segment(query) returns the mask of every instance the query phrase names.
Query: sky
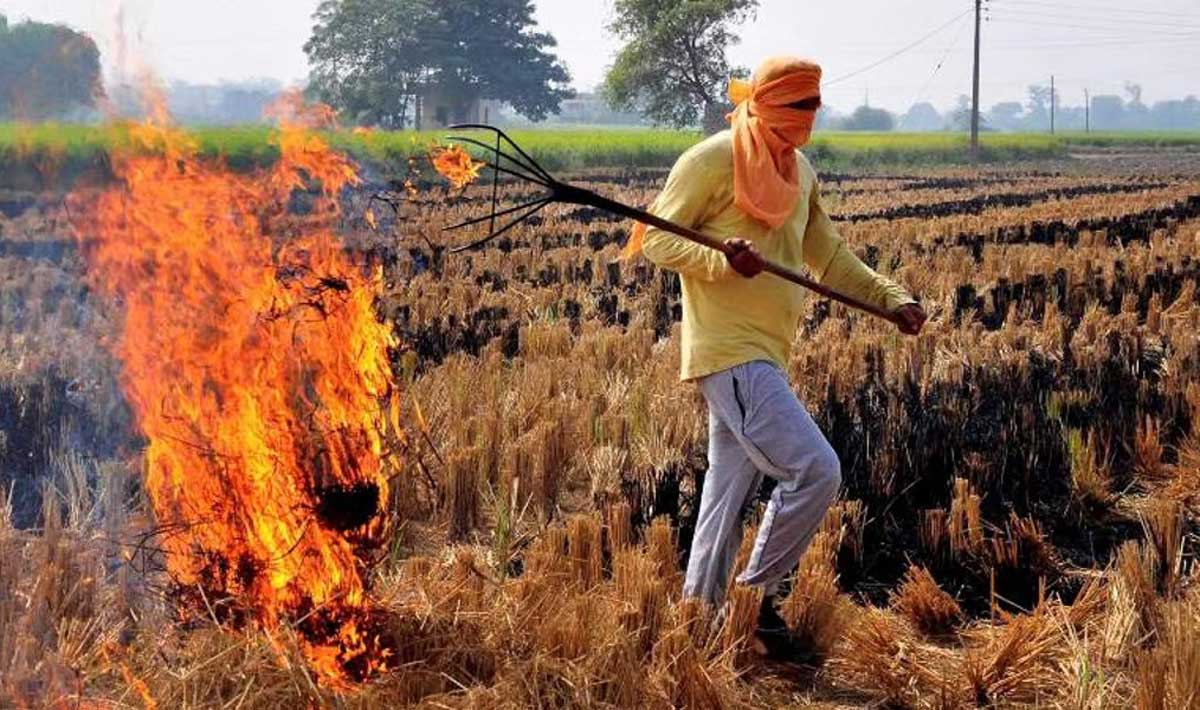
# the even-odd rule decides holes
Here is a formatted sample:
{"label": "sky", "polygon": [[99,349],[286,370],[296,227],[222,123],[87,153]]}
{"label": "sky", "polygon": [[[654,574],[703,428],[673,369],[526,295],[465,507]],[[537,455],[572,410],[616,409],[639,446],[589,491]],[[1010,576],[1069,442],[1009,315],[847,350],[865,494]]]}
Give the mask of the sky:
{"label": "sky", "polygon": [[[1002,101],[1023,100],[1029,84],[1048,83],[1053,73],[1062,105],[1083,104],[1083,92],[1123,94],[1126,81],[1141,84],[1145,103],[1200,92],[1200,0],[1140,0],[1136,5],[1115,0],[985,0],[987,20],[982,26],[981,101],[985,107]],[[733,63],[751,68],[764,56],[780,52],[815,58],[825,69],[825,104],[847,112],[864,101],[898,112],[919,101],[929,101],[942,110],[953,105],[958,96],[970,93],[974,0],[832,0],[761,0],[756,17],[739,27],[741,42],[729,50]],[[127,67],[150,66],[161,78],[199,83],[265,78],[298,85],[308,73],[302,46],[311,32],[311,16],[318,0],[0,0],[0,11],[12,22],[26,18],[64,23],[94,36],[111,73],[124,47]],[[612,11],[612,0],[535,0],[538,23],[558,39],[557,52],[571,72],[576,89],[587,90],[600,82],[620,43],[603,29]]]}

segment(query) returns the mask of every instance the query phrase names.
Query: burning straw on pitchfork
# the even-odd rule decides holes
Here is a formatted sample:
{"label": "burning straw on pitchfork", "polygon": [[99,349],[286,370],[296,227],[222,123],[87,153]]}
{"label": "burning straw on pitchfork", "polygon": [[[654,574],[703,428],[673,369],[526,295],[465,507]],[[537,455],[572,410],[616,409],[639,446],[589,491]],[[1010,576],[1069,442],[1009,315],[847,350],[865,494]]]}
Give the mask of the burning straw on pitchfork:
{"label": "burning straw on pitchfork", "polygon": [[[462,124],[451,126],[449,130],[487,132],[495,139],[490,144],[466,135],[451,135],[446,139],[480,148],[487,157],[483,162],[475,162],[465,150],[445,148],[433,156],[433,167],[457,188],[462,190],[476,181],[482,168],[489,168],[492,172],[490,208],[487,214],[446,227],[444,231],[462,230],[487,222],[486,236],[448,251],[454,253],[480,248],[532,217],[549,205],[557,203],[592,207],[674,234],[727,255],[732,255],[731,250],[723,241],[696,230],[661,218],[649,212],[614,200],[587,189],[556,179],[502,130],[486,124]],[[803,274],[768,260],[763,270],[823,296],[899,325],[901,321],[895,314],[824,286]],[[499,208],[499,179],[502,174],[524,183],[542,187],[542,192],[532,200],[504,209]]]}

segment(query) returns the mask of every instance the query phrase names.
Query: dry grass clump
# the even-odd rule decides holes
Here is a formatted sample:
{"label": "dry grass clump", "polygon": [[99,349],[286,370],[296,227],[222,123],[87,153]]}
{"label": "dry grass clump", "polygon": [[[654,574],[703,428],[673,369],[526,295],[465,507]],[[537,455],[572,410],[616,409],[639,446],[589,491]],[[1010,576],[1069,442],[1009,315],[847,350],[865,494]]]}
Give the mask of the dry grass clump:
{"label": "dry grass clump", "polygon": [[1157,643],[1152,649],[1140,652],[1134,659],[1135,690],[1133,699],[1136,710],[1165,710],[1179,708],[1192,708],[1200,706],[1200,607],[1193,593],[1188,599],[1166,605],[1163,610]]}
{"label": "dry grass clump", "polygon": [[1151,486],[1156,483],[1161,483],[1166,476],[1165,465],[1165,450],[1160,436],[1159,425],[1153,417],[1147,415],[1139,424],[1134,440],[1134,472],[1137,477]]}
{"label": "dry grass clump", "polygon": [[445,486],[446,508],[449,520],[449,536],[452,541],[461,541],[479,524],[481,500],[478,454],[469,449],[452,453],[447,461],[444,479]]}
{"label": "dry grass clump", "polygon": [[892,593],[892,608],[907,618],[918,629],[923,633],[934,636],[944,635],[952,631],[963,618],[963,612],[956,599],[940,588],[928,570],[922,567],[911,565],[900,588]]}
{"label": "dry grass clump", "polygon": [[884,703],[899,707],[929,708],[951,707],[960,694],[953,683],[954,653],[921,641],[910,626],[889,611],[873,608],[861,614],[850,627],[826,667],[827,678],[837,686],[869,693]]}
{"label": "dry grass clump", "polygon": [[1114,500],[1108,457],[1105,448],[1097,439],[1094,433],[1084,434],[1077,430],[1070,430],[1068,434],[1068,449],[1071,465],[1071,479],[1077,502],[1086,509],[1101,510],[1108,508]]}
{"label": "dry grass clump", "polygon": [[[854,616],[855,607],[851,600],[840,592],[837,580],[836,558],[841,539],[840,530],[836,533],[827,528],[816,534],[791,581],[791,589],[780,605],[779,612],[787,623],[798,646],[817,660],[826,658]],[[836,519],[836,511],[825,520]]]}
{"label": "dry grass clump", "polygon": [[1062,565],[1058,554],[1044,533],[1042,527],[1037,520],[1023,517],[1012,511],[1002,530],[997,531],[989,539],[991,562],[993,567],[1024,570],[1028,575],[1042,579],[1059,573]]}
{"label": "dry grass clump", "polygon": [[48,486],[43,501],[41,530],[35,533],[14,529],[11,505],[6,491],[0,490],[0,590],[0,696],[35,707],[46,698],[73,698],[79,703],[82,688],[104,681],[107,672],[116,668],[105,660],[105,649],[112,647],[126,632],[130,619],[131,580],[127,570],[113,570],[116,548],[82,526],[94,510],[119,493],[116,486],[100,490],[101,500],[94,499],[86,487],[74,489],[86,497],[72,499],[64,506],[58,489]]}
{"label": "dry grass clump", "polygon": [[1173,598],[1179,592],[1183,579],[1185,535],[1188,523],[1181,505],[1177,501],[1158,499],[1154,499],[1145,513],[1143,523],[1146,529],[1146,539],[1152,544],[1158,565],[1156,577],[1158,588],[1166,597]]}
{"label": "dry grass clump", "polygon": [[591,483],[591,496],[597,506],[603,506],[607,501],[619,499],[622,473],[626,465],[627,453],[622,449],[615,446],[607,445],[595,448],[586,462],[587,476]]}
{"label": "dry grass clump", "polygon": [[633,532],[630,518],[631,508],[627,502],[622,501],[605,507],[603,511],[604,523],[604,531],[609,550],[612,555],[631,546],[633,542]]}
{"label": "dry grass clump", "polygon": [[[983,550],[984,534],[981,510],[981,499],[966,479],[956,478],[953,482],[954,487],[946,531],[949,537],[949,550],[953,556],[968,554],[978,554]],[[932,517],[929,522],[933,524]]]}
{"label": "dry grass clump", "polygon": [[730,654],[733,668],[738,671],[744,670],[754,659],[753,636],[764,594],[760,588],[734,584],[727,595],[724,610],[724,619],[719,635],[718,645]]}
{"label": "dry grass clump", "polygon": [[1042,606],[1030,613],[1009,617],[1001,627],[978,630],[985,639],[976,646],[969,646],[962,660],[962,674],[966,681],[969,695],[977,705],[986,706],[1003,702],[1033,704],[1046,702],[1056,697],[1061,690],[1061,682],[1057,672],[1065,646],[1063,637],[1046,608]]}
{"label": "dry grass clump", "polygon": [[1064,707],[1094,710],[1129,707],[1133,677],[1131,652],[1120,658],[1105,656],[1104,627],[1109,619],[1110,602],[1104,597],[1103,584],[1091,584],[1070,607],[1050,600],[1029,613],[1006,616],[995,624],[979,623],[960,629],[955,643],[923,641],[911,619],[886,610],[871,607],[851,625],[822,675],[837,687],[865,692],[882,703],[898,707],[927,708],[1008,707]]}

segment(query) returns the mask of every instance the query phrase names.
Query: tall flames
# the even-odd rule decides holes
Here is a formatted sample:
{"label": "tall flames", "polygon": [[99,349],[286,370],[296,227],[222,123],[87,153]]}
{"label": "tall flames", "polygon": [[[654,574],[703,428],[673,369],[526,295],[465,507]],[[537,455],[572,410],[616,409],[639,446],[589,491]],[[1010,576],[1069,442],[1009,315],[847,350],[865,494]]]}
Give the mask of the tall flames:
{"label": "tall flames", "polygon": [[297,628],[310,661],[322,678],[334,685],[370,675],[388,666],[388,648],[366,593],[366,560],[383,539],[391,451],[402,435],[388,354],[394,337],[373,311],[382,276],[365,273],[346,256],[333,232],[340,191],[359,182],[353,164],[307,128],[314,114],[292,100],[282,106],[276,139],[281,156],[274,167],[255,174],[238,174],[198,157],[196,143],[170,125],[164,110],[131,129],[131,150],[111,157],[116,181],[96,198],[76,197],[91,283],[123,310],[123,330],[110,346],[123,364],[122,385],[147,441],[145,484],[161,530],[167,567],[181,595],[228,619],[274,628],[286,622]]}

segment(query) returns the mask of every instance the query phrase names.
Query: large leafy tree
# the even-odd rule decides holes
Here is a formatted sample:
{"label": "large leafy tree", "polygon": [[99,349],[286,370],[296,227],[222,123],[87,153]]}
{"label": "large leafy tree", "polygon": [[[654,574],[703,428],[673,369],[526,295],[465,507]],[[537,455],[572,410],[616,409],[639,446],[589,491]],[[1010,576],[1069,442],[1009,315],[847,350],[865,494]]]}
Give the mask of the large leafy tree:
{"label": "large leafy tree", "polygon": [[612,106],[619,109],[638,109],[657,123],[681,127],[702,123],[710,131],[723,126],[723,116],[728,107],[725,91],[730,74],[744,74],[744,70],[733,70],[726,56],[727,48],[738,40],[733,28],[752,16],[757,9],[757,0],[616,0],[614,17],[607,29],[625,42],[605,78],[603,92]]}
{"label": "large leafy tree", "polygon": [[551,34],[535,31],[534,6],[532,0],[457,0],[439,3],[435,30],[431,31],[435,77],[445,88],[466,99],[477,97],[506,101],[524,116],[538,121],[550,113],[557,113],[561,101],[573,95],[567,86],[571,77],[564,66],[550,50],[558,44]]}
{"label": "large leafy tree", "polygon": [[465,103],[478,98],[506,101],[522,114],[535,120],[557,111],[561,100],[569,96],[569,73],[550,51],[556,44],[552,35],[534,31],[533,5],[530,0],[458,0],[446,3],[433,0],[325,0],[317,9],[313,34],[304,47],[312,67],[310,86],[317,96],[351,115],[356,121],[402,128],[413,114],[412,100],[423,88],[436,85],[443,95]]}
{"label": "large leafy tree", "polygon": [[99,52],[92,38],[63,26],[29,21],[10,26],[4,16],[0,15],[0,87],[0,116],[25,120],[40,120],[53,117],[80,106],[92,106],[103,91],[100,75]]}
{"label": "large leafy tree", "polygon": [[432,25],[434,13],[431,3],[426,0],[324,0],[315,11],[313,34],[304,47],[311,66],[310,90],[322,100],[338,108],[356,122],[402,128],[410,114],[413,95],[430,74],[428,48],[421,33]]}

